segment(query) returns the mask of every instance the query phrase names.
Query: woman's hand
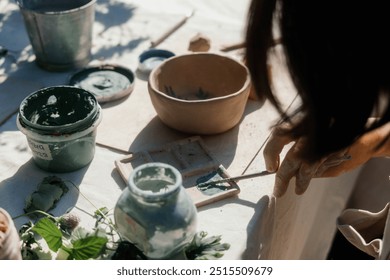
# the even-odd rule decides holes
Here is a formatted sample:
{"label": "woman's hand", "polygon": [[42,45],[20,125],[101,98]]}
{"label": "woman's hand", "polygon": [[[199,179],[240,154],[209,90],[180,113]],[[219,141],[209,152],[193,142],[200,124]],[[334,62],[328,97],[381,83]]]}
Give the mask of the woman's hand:
{"label": "woman's hand", "polygon": [[[296,177],[296,194],[303,194],[306,190],[312,178],[319,177],[333,177],[354,169],[363,164],[373,157],[390,156],[390,141],[388,138],[386,143],[378,150],[374,148],[390,135],[390,123],[385,125],[365,134],[361,137],[352,145],[346,149],[323,158],[313,163],[309,163],[302,159],[300,155],[305,147],[305,138],[294,139],[283,132],[289,128],[284,125],[279,126],[274,129],[266,145],[263,153],[267,170],[271,172],[276,172],[274,194],[277,198],[283,196],[287,190],[289,182],[293,177]],[[288,152],[281,163],[279,156],[285,145],[295,142]]]}

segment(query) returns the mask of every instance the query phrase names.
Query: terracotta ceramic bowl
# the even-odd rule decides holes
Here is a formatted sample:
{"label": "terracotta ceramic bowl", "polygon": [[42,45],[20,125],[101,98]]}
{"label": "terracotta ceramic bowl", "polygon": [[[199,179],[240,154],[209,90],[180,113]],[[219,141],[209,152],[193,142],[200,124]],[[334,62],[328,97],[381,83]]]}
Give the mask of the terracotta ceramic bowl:
{"label": "terracotta ceramic bowl", "polygon": [[159,117],[167,126],[183,132],[194,134],[215,134],[225,132],[238,124],[242,117],[250,90],[250,78],[248,70],[242,63],[228,57],[211,53],[193,53],[169,58],[152,71],[149,77],[148,88],[152,103]]}

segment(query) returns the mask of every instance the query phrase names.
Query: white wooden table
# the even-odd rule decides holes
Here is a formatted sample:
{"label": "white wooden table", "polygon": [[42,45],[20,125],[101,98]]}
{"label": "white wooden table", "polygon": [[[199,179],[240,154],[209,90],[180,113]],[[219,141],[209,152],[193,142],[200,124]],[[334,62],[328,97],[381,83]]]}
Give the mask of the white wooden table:
{"label": "white wooden table", "polygon": [[[222,235],[223,241],[231,244],[231,248],[225,253],[224,259],[306,259],[325,259],[335,231],[335,219],[344,207],[353,187],[358,171],[335,179],[314,180],[306,195],[298,197],[290,190],[283,199],[275,200],[272,196],[274,175],[241,181],[239,195],[202,207],[198,209],[199,219],[198,229],[207,231],[211,235]],[[158,46],[179,54],[187,52],[189,40],[198,33],[208,36],[213,44],[210,51],[219,52],[222,46],[243,41],[248,1],[223,0],[219,1],[137,0],[98,1],[94,31],[93,60],[90,64],[112,63],[122,65],[136,72],[139,55],[148,48],[151,41],[177,22],[191,9],[196,13],[178,30]],[[5,208],[12,216],[21,215],[25,198],[48,173],[37,168],[32,161],[25,137],[17,129],[15,123],[15,113],[22,99],[39,88],[67,83],[71,72],[59,73],[46,72],[35,65],[33,56],[18,8],[12,1],[5,0],[0,2],[0,9],[5,15],[0,20],[0,44],[14,51],[0,61],[0,207]],[[98,207],[113,208],[125,184],[115,168],[114,161],[126,154],[149,149],[191,136],[172,130],[161,123],[150,102],[147,90],[147,82],[137,77],[134,90],[127,99],[103,105],[103,120],[98,129],[97,146],[95,158],[89,166],[79,171],[58,175],[79,185],[81,192]],[[278,115],[269,103],[249,100],[242,122],[237,127],[223,134],[202,137],[209,149],[232,176],[263,170],[264,166],[261,150]],[[69,209],[81,217],[83,226],[92,225],[93,221],[89,214],[95,210],[83,197],[70,193],[55,209],[55,214],[62,214]],[[276,61],[273,67],[274,81],[286,108],[293,101],[295,93],[280,65]],[[242,59],[242,52],[238,50],[226,54],[238,59]],[[15,225],[20,226],[26,220],[18,219]]]}

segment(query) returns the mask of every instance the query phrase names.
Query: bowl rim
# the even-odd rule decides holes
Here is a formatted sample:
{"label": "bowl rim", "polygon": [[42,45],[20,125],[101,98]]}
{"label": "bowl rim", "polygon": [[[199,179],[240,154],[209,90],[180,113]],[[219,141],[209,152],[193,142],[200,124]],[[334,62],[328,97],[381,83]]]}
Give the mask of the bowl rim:
{"label": "bowl rim", "polygon": [[[188,53],[174,56],[169,58],[165,60],[155,68],[151,72],[148,79],[148,85],[154,92],[159,94],[160,96],[165,98],[176,102],[193,104],[194,103],[203,103],[233,98],[239,95],[245,93],[246,89],[250,89],[251,79],[248,67],[243,63],[229,56],[217,53],[209,52],[199,52],[195,53]],[[245,82],[238,91],[230,93],[230,94],[222,96],[209,98],[205,99],[191,100],[182,99],[173,97],[157,89],[154,82],[152,82],[152,78],[154,77],[156,72],[159,71],[162,66],[168,62],[175,59],[179,59],[188,56],[200,56],[198,55],[207,56],[212,56],[221,57],[229,60],[240,65],[244,69],[246,73],[246,77]]]}

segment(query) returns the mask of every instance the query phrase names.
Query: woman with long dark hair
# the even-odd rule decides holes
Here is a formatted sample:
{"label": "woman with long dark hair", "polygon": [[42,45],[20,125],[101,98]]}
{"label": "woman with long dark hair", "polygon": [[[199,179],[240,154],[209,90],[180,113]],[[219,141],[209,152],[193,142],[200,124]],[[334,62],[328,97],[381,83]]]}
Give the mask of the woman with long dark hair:
{"label": "woman with long dark hair", "polygon": [[[274,40],[274,29],[278,27],[281,35],[281,42],[288,69],[302,103],[300,109],[289,115],[283,115],[284,122],[276,127],[263,152],[268,171],[277,171],[274,192],[275,196],[282,196],[286,191],[291,178],[296,177],[296,194],[304,193],[313,177],[335,176],[359,166],[374,157],[390,156],[390,41],[387,37],[388,29],[388,8],[383,1],[360,2],[349,0],[345,1],[279,0],[253,0],[250,8],[246,38],[246,58],[256,92],[265,97],[283,114],[279,101],[273,91],[268,69],[268,59]],[[279,163],[279,155],[285,145],[291,142],[295,142],[283,160]]]}
{"label": "woman with long dark hair", "polygon": [[[340,1],[328,0],[252,0],[249,14],[246,38],[246,62],[251,73],[254,89],[260,96],[265,97],[279,110],[283,121],[275,126],[263,152],[267,169],[276,173],[274,191],[276,197],[284,196],[291,180],[295,176],[295,194],[304,194],[312,178],[319,177],[336,176],[359,166],[376,157],[390,157],[390,41],[387,37],[388,31],[388,16],[389,10],[385,1],[362,2],[349,0]],[[369,204],[381,207],[379,212],[372,212],[362,209],[345,209],[339,217],[336,224],[345,237],[356,247],[377,259],[390,259],[390,188],[380,189],[376,186],[364,186],[376,193],[369,198],[363,195]],[[280,33],[282,50],[290,76],[300,98],[300,107],[292,113],[285,114],[273,89],[268,69],[269,55],[273,49],[275,29]],[[279,156],[285,146],[290,143],[294,143],[280,162]],[[355,195],[360,193],[359,189],[355,190]],[[349,207],[359,208],[360,204]]]}

